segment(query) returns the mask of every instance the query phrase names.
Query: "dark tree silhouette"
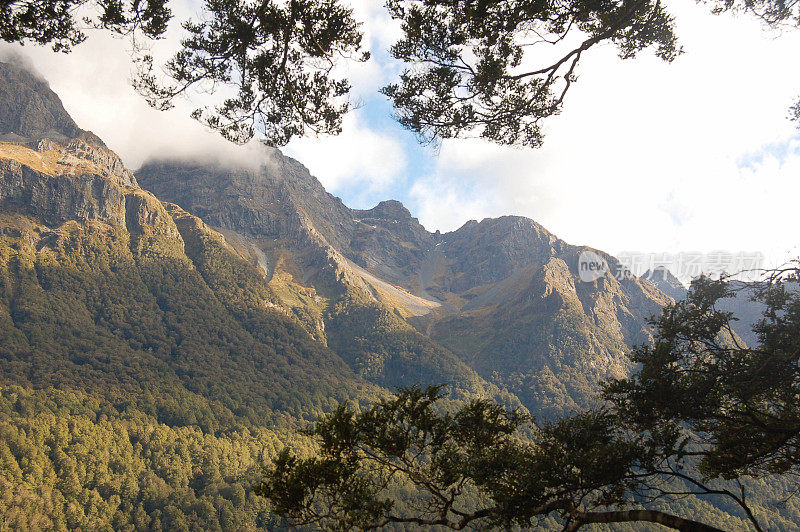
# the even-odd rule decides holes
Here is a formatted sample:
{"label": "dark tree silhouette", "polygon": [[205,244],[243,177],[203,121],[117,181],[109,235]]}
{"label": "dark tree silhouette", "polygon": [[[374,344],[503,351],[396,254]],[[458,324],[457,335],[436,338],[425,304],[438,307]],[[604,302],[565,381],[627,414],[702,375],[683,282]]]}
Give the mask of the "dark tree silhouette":
{"label": "dark tree silhouette", "polygon": [[[753,297],[765,305],[763,320],[756,326],[760,345],[748,348],[731,329],[732,314],[716,310],[716,302],[733,294],[727,280],[696,279],[687,299],[667,307],[655,323],[655,344],[637,347],[632,357],[641,367],[632,377],[604,384],[605,407],[546,424],[534,424],[528,416],[482,400],[455,409],[439,404],[444,395],[442,387],[402,389],[394,396],[359,414],[345,404],[320,420],[310,432],[319,442],[318,455],[301,459],[284,450],[255,492],[268,498],[278,514],[302,524],[313,524],[332,529],[373,529],[395,522],[463,529],[468,526],[530,527],[546,516],[556,518],[571,532],[591,523],[654,522],[679,530],[718,530],[712,526],[648,507],[647,502],[667,497],[724,496],[734,501],[756,530],[763,530],[747,503],[742,477],[798,472],[800,431],[800,311],[799,268],[795,266],[769,272]],[[414,494],[411,503],[396,496],[405,490]],[[723,480],[735,481],[737,489],[728,489]]]}
{"label": "dark tree silhouette", "polygon": [[[451,413],[444,412],[437,403],[443,398],[442,387],[405,389],[360,414],[344,405],[319,421],[311,432],[319,442],[318,456],[302,459],[285,450],[254,491],[270,500],[274,511],[300,525],[312,525],[331,530],[374,529],[393,523],[448,527],[457,530],[471,526],[488,527],[535,526],[547,516],[561,520],[565,530],[573,531],[592,523],[650,522],[681,530],[711,531],[720,529],[691,519],[643,507],[642,502],[665,495],[710,494],[737,496],[728,492],[708,488],[698,481],[680,491],[665,482],[664,477],[682,458],[660,456],[652,442],[623,428],[614,414],[608,411],[592,412],[535,427],[527,416],[484,401],[474,401]],[[411,502],[398,500],[397,493],[415,493]]]}
{"label": "dark tree silhouette", "polygon": [[[0,3],[0,36],[5,42],[47,44],[64,53],[87,38],[86,28],[96,28],[131,37],[139,67],[134,83],[150,104],[162,110],[171,107],[176,98],[202,88],[215,93],[211,103],[194,111],[193,116],[234,142],[244,142],[255,136],[277,146],[306,133],[337,134],[343,117],[351,107],[348,81],[337,76],[335,68],[347,60],[366,61],[369,54],[361,50],[362,33],[350,7],[342,0],[206,0],[199,17],[180,21],[184,34],[179,50],[165,65],[157,65],[147,51],[147,41],[164,37],[172,18],[168,0],[12,0]],[[561,111],[568,89],[576,82],[580,64],[591,48],[612,43],[624,59],[648,48],[669,62],[680,53],[672,17],[659,0],[568,0],[561,2],[534,0],[385,0],[387,10],[402,25],[403,35],[390,52],[407,66],[398,80],[381,90],[393,101],[399,122],[428,143],[448,138],[477,136],[503,144],[539,146],[542,141],[541,121]],[[758,17],[771,27],[796,27],[800,22],[800,4],[794,0],[716,0],[710,4],[715,12],[744,12]]]}
{"label": "dark tree silhouette", "polygon": [[700,470],[709,475],[727,478],[778,473],[797,473],[800,460],[800,298],[797,281],[800,270],[799,263],[769,272],[752,297],[764,305],[763,318],[754,328],[760,342],[750,348],[737,339],[730,326],[733,315],[715,309],[716,302],[732,295],[729,283],[702,278],[695,281],[687,299],[667,308],[657,323],[657,335],[654,345],[637,348],[632,357],[642,368],[629,379],[607,384],[605,396],[613,402],[622,420],[639,431],[671,432],[676,436],[662,440],[663,452],[679,449],[700,459]]}

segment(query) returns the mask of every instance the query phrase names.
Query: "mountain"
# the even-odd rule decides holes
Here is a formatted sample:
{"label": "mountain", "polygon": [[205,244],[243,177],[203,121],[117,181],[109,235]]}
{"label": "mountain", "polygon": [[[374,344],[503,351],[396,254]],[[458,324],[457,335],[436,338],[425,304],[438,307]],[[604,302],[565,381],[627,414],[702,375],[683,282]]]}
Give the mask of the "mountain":
{"label": "mountain", "polygon": [[[352,210],[331,194],[298,162],[268,148],[236,165],[212,160],[152,161],[134,173],[95,135],[78,127],[45,81],[21,67],[0,62],[0,513],[8,529],[131,530],[243,530],[287,528],[251,490],[262,468],[286,446],[309,453],[314,447],[298,430],[342,401],[370,404],[396,387],[448,382],[451,403],[484,397],[548,418],[591,404],[598,380],[628,372],[627,346],[651,339],[646,319],[671,300],[646,280],[608,274],[584,283],[577,269],[583,252],[598,254],[615,271],[622,271],[617,260],[599,251],[565,243],[533,221],[515,216],[473,221],[448,234],[429,233],[400,202],[386,201],[369,210]],[[679,510],[742,528],[742,522],[723,506],[698,501]],[[770,511],[768,503],[783,493],[754,501],[775,527],[789,529],[795,504]]]}
{"label": "mountain", "polygon": [[[264,502],[250,491],[261,469],[285,445],[309,445],[295,431],[344,400],[371,404],[395,385],[450,382],[455,400],[487,396],[521,408],[518,398],[484,381],[456,356],[417,331],[402,317],[427,303],[347,262],[313,227],[311,219],[338,246],[341,223],[357,224],[339,201],[345,220],[330,208],[327,192],[315,199],[304,191],[293,198],[302,207],[293,211],[271,212],[248,208],[247,201],[226,211],[202,211],[221,229],[226,218],[248,226],[251,233],[219,232],[199,217],[141,187],[136,177],[98,137],[76,126],[57,97],[39,77],[15,65],[0,63],[0,411],[0,510],[8,527],[15,528],[100,529],[244,529],[276,525]],[[271,256],[269,264],[249,233],[284,239],[306,255]],[[263,190],[262,202],[293,192],[293,186]],[[288,180],[294,163],[275,152],[266,154],[285,166]],[[395,298],[396,306],[378,304]]]}
{"label": "mountain", "polygon": [[[749,281],[731,280],[729,286],[731,293],[731,297],[719,300],[717,306],[719,310],[732,313],[735,318],[731,325],[735,333],[749,346],[753,347],[758,345],[759,339],[754,329],[763,318],[766,307],[762,302],[753,300],[759,290],[763,287],[762,283]],[[647,279],[657,287],[676,301],[680,301],[686,298],[689,290],[667,269],[662,267],[651,272],[649,271],[642,277]],[[786,286],[788,290],[798,290],[797,283],[788,283]]]}
{"label": "mountain", "polygon": [[[444,366],[465,375],[473,371],[499,389],[517,396],[527,408],[543,416],[556,416],[590,403],[600,380],[622,375],[629,369],[625,351],[631,345],[651,340],[647,320],[671,300],[649,283],[633,277],[619,281],[610,275],[588,284],[580,281],[577,270],[579,253],[587,248],[568,245],[531,220],[515,216],[469,222],[450,234],[429,233],[400,202],[386,201],[369,210],[351,210],[329,193],[301,164],[275,151],[248,168],[232,168],[216,162],[155,161],[135,172],[142,185],[161,198],[181,205],[239,244],[242,256],[259,265],[277,294],[305,288],[322,300],[324,309],[317,313],[319,332],[359,375],[385,386],[412,384],[414,380],[448,382]],[[373,328],[377,315],[388,327]],[[284,305],[304,304],[287,296]],[[398,344],[407,354],[396,356]],[[604,254],[609,262],[618,266],[616,259]],[[423,359],[411,353],[425,351]]]}
{"label": "mountain", "polygon": [[242,259],[224,237],[198,218],[142,189],[120,159],[93,135],[75,127],[48,86],[13,65],[1,65],[0,85],[24,110],[22,115],[3,100],[0,135],[15,142],[0,142],[0,411],[0,513],[9,528],[99,529],[164,528],[247,528],[272,520],[261,501],[245,494],[258,476],[262,462],[295,437],[278,436],[278,432],[300,427],[343,400],[371,402],[385,392],[356,375],[338,354],[315,339],[269,287],[258,269]]}
{"label": "mountain", "polygon": [[493,396],[509,404],[519,404],[518,400],[480,378],[464,361],[412,327],[406,318],[426,314],[441,303],[414,293],[398,282],[418,269],[431,236],[398,202],[385,203],[370,211],[352,211],[327,191],[301,164],[275,151],[265,151],[262,162],[245,167],[231,168],[215,162],[159,162],[146,165],[136,172],[141,184],[163,199],[180,205],[219,230],[243,258],[260,269],[269,286],[317,338],[334,349],[360,376],[387,387],[448,383],[461,395]]}
{"label": "mountain", "polygon": [[[113,153],[81,131],[78,136],[58,143],[50,139],[32,140],[32,145],[0,143],[0,205],[3,237],[0,252],[3,298],[0,311],[3,321],[5,375],[14,375],[16,382],[47,386],[74,379],[104,381],[113,366],[124,391],[137,388],[147,379],[163,398],[175,394],[206,401],[228,419],[234,417],[244,401],[253,412],[250,422],[291,401],[298,393],[320,398],[319,409],[334,397],[350,397],[341,391],[364,386],[335,353],[319,345],[274,302],[278,300],[255,270],[237,256],[221,235],[175,206],[165,204],[139,186]],[[292,390],[253,380],[254,370],[271,382],[296,382]],[[18,372],[18,363],[31,355],[46,363]],[[18,86],[17,91],[45,91],[45,84]],[[29,101],[55,101],[34,93]],[[224,387],[210,380],[231,380]],[[35,107],[50,118],[50,109]],[[159,380],[170,390],[158,390]],[[22,75],[10,79],[30,80]],[[129,359],[140,361],[133,367]]]}
{"label": "mountain", "polygon": [[[592,402],[598,381],[624,375],[630,369],[626,353],[628,346],[652,340],[647,318],[659,312],[669,299],[650,284],[634,277],[619,279],[609,274],[590,282],[581,281],[578,269],[580,253],[591,249],[567,244],[531,220],[517,217],[502,218],[467,224],[455,232],[443,235],[436,251],[437,272],[426,289],[449,302],[449,308],[434,312],[426,327],[432,338],[455,351],[483,376],[517,395],[530,410],[544,417],[558,416]],[[598,252],[611,266],[611,272],[621,269],[617,260],[608,255]]]}
{"label": "mountain", "polygon": [[660,266],[646,271],[642,278],[646,279],[664,293],[669,296],[675,301],[679,301],[685,298],[688,290],[687,287],[664,266]]}

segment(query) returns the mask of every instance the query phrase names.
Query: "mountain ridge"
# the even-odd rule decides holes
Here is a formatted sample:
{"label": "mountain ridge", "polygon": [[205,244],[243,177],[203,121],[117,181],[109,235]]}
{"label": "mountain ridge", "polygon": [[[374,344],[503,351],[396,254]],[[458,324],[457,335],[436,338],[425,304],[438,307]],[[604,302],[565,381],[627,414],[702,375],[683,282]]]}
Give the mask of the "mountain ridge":
{"label": "mountain ridge", "polygon": [[[536,376],[547,367],[555,380],[573,380],[575,385],[558,400],[544,402],[585,407],[602,379],[621,376],[629,369],[626,352],[630,346],[651,340],[648,319],[672,300],[648,282],[631,276],[618,280],[610,275],[588,284],[578,279],[579,252],[592,248],[568,245],[533,220],[515,215],[467,222],[461,228],[445,233],[427,231],[402,203],[388,199],[369,209],[350,209],[332,195],[302,165],[273,151],[271,162],[254,169],[176,161],[147,163],[135,173],[142,185],[167,201],[172,201],[207,221],[232,239],[251,242],[250,262],[268,262],[269,275],[290,278],[292,283],[313,290],[328,303],[319,316],[326,332],[336,331],[339,348],[359,341],[360,336],[335,325],[344,322],[352,329],[352,316],[398,315],[395,327],[406,330],[403,320],[417,331],[419,344],[438,344],[452,353],[489,382],[527,400],[522,401],[531,411],[543,408],[540,399],[553,384],[536,381]],[[377,375],[387,362],[385,346],[375,344],[347,359],[360,375]],[[577,361],[562,354],[567,345],[583,349],[581,377],[570,376]],[[573,325],[543,335],[535,331],[561,319]],[[510,337],[526,338],[517,348],[507,345]],[[618,260],[600,252],[614,268],[622,270]],[[392,366],[398,374],[407,374],[411,365]],[[553,416],[566,412],[565,408],[542,410]],[[377,329],[365,336],[379,344]],[[360,310],[354,314],[349,305],[353,302]],[[525,332],[513,332],[525,322]],[[570,394],[581,398],[573,403]]]}
{"label": "mountain ridge", "polygon": [[[0,164],[0,420],[0,514],[13,529],[128,530],[243,530],[287,528],[251,490],[265,466],[287,447],[313,453],[313,444],[298,430],[346,400],[361,407],[379,400],[395,387],[448,383],[445,407],[485,398],[542,418],[557,417],[590,404],[599,379],[626,374],[626,344],[649,337],[644,318],[670,300],[646,281],[606,276],[585,284],[578,276],[578,256],[588,248],[568,245],[531,220],[513,216],[469,222],[454,232],[430,234],[400,202],[387,201],[367,210],[352,210],[326,191],[301,164],[273,150],[235,167],[207,161],[150,164],[137,178],[98,138],[65,122],[52,131],[41,126],[64,109],[48,86],[0,69],[0,86],[14,86],[28,116],[22,129],[17,114],[1,123]],[[737,528],[743,521],[706,501],[694,501],[678,513],[704,513]],[[789,529],[795,506],[772,510],[767,488],[760,507],[779,525]],[[598,251],[613,266],[616,259]]]}
{"label": "mountain ridge", "polygon": [[64,140],[77,137],[86,132],[80,129],[64,108],[60,98],[49,88],[49,84],[28,69],[10,62],[0,62],[0,141],[9,139],[27,141],[48,138],[52,140]]}

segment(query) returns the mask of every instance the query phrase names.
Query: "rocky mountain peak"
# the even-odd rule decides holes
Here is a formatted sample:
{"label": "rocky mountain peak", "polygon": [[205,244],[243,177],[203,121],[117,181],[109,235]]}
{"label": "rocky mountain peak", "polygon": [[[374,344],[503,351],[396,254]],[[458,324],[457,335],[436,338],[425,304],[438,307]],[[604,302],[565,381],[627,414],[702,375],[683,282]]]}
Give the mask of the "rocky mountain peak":
{"label": "rocky mountain peak", "polygon": [[499,281],[508,277],[521,269],[534,264],[543,264],[565,248],[566,244],[537,223],[528,218],[517,216],[503,216],[498,218],[487,218],[479,222],[471,220],[455,231],[442,235],[441,249],[451,261],[454,274],[451,289],[458,291],[467,290],[476,286]]}
{"label": "rocky mountain peak", "polygon": [[48,138],[59,142],[74,138],[84,133],[77,125],[64,108],[60,98],[50,89],[49,84],[27,69],[17,64],[8,62],[0,62],[0,139],[8,141],[22,141]]}
{"label": "rocky mountain peak", "polygon": [[355,211],[364,217],[380,219],[391,221],[404,221],[411,220],[412,216],[410,212],[400,201],[394,200],[386,200],[381,202],[371,209],[358,211]]}
{"label": "rocky mountain peak", "polygon": [[107,148],[104,142],[94,134],[79,127],[65,109],[59,97],[38,74],[15,62],[0,62],[0,159],[17,163],[48,176],[68,176],[95,175],[125,186],[138,187],[133,175],[114,152]]}
{"label": "rocky mountain peak", "polygon": [[641,277],[649,281],[657,288],[677,301],[682,299],[686,296],[687,290],[686,286],[664,266],[659,266],[651,270],[649,270]]}
{"label": "rocky mountain peak", "polygon": [[661,282],[665,282],[677,286],[684,286],[677,277],[675,277],[669,269],[664,266],[659,266],[648,270],[643,276],[644,278]]}

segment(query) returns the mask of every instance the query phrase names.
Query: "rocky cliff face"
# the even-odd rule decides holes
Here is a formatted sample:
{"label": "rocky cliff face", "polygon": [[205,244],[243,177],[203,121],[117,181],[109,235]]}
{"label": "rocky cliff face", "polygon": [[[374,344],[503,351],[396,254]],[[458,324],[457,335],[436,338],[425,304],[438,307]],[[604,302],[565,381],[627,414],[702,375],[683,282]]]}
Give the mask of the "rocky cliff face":
{"label": "rocky cliff face", "polygon": [[82,173],[93,172],[127,186],[137,186],[134,176],[124,165],[118,156],[106,147],[102,140],[92,133],[79,128],[64,108],[60,98],[37,75],[16,64],[0,62],[0,148],[5,159],[13,159],[42,173],[51,176],[77,175]]}
{"label": "rocky cliff face", "polygon": [[[123,167],[116,156],[104,147],[89,143],[82,137],[63,146],[47,139],[39,141],[35,149],[22,145],[0,142],[0,212],[30,218],[43,227],[42,238],[47,238],[63,230],[63,226],[69,222],[90,223],[94,222],[124,228],[135,238],[145,234],[152,236],[156,234],[175,241],[176,246],[181,247],[180,235],[160,202],[151,194],[136,186],[131,173]],[[85,159],[73,154],[80,152],[75,147],[84,150]],[[110,167],[101,165],[110,162]]]}
{"label": "rocky cliff face", "polygon": [[[629,345],[649,340],[648,318],[671,300],[648,282],[632,277],[618,279],[608,275],[588,284],[578,278],[578,255],[586,249],[569,245],[532,220],[512,216],[470,222],[447,234],[430,234],[399,201],[386,201],[369,210],[351,210],[329,192],[298,162],[266,147],[257,160],[237,167],[211,161],[158,161],[147,164],[134,176],[101,140],[77,127],[45,83],[16,67],[0,64],[0,88],[10,94],[0,112],[0,160],[0,212],[15,216],[3,222],[9,227],[23,218],[41,229],[26,233],[33,248],[49,249],[63,241],[70,223],[86,228],[96,223],[123,232],[133,257],[168,256],[201,272],[214,265],[211,285],[226,290],[259,311],[270,309],[298,321],[315,339],[334,348],[357,374],[380,385],[393,386],[427,382],[451,382],[463,394],[491,395],[513,404],[518,396],[532,410],[553,416],[590,401],[598,380],[623,374],[628,368],[625,352]],[[240,271],[260,272],[248,292],[229,284],[239,275],[232,270],[237,263]],[[614,268],[616,259],[603,255]]]}
{"label": "rocky cliff face", "polygon": [[495,219],[487,219],[480,222],[470,221],[456,231],[442,235],[439,251],[444,255],[444,273],[438,276],[438,281],[443,289],[458,293],[480,286],[501,281],[526,267],[536,264],[544,264],[553,256],[563,251],[567,245],[531,219],[513,216],[507,216]]}
{"label": "rocky cliff face", "polygon": [[[628,372],[627,347],[651,340],[647,320],[671,300],[648,282],[631,276],[617,279],[609,275],[589,284],[579,281],[578,256],[585,248],[571,246],[531,220],[512,216],[469,222],[454,232],[432,235],[399,202],[386,201],[369,210],[351,210],[330,194],[298,163],[275,152],[255,170],[197,163],[161,162],[147,164],[136,173],[140,182],[163,199],[177,203],[225,233],[231,241],[240,241],[243,255],[258,263],[257,251],[265,254],[267,276],[288,276],[295,285],[313,287],[335,311],[320,316],[340,349],[372,335],[366,332],[344,334],[337,324],[347,323],[348,330],[356,331],[353,314],[369,320],[378,319],[374,311],[354,312],[347,302],[354,298],[401,315],[427,338],[443,346],[500,389],[512,391],[531,409],[555,415],[590,401],[599,380]],[[381,371],[366,360],[381,360],[380,367],[390,367],[383,349],[360,351],[347,359],[365,373]],[[603,254],[613,269],[619,265],[615,258]]]}
{"label": "rocky cliff face", "polygon": [[48,138],[59,141],[63,141],[77,137],[83,132],[75,123],[66,111],[57,95],[49,89],[48,84],[33,73],[18,65],[11,63],[0,63],[0,140],[23,140]]}
{"label": "rocky cliff face", "polygon": [[[314,241],[324,239],[324,234],[310,231],[314,225],[306,210],[326,212],[328,218],[318,220],[327,233],[334,233],[332,229],[348,220],[347,214],[341,216],[334,200],[320,206],[320,199],[297,179],[291,163],[278,155],[255,170],[244,168],[229,168],[216,163],[179,164],[172,162],[163,162],[147,165],[137,172],[142,185],[161,198],[180,205],[214,226],[236,230],[270,241],[302,241],[299,246],[309,245]],[[278,168],[279,172],[269,172],[272,167]],[[278,175],[281,179],[269,179]],[[293,180],[295,186],[288,186]]]}

